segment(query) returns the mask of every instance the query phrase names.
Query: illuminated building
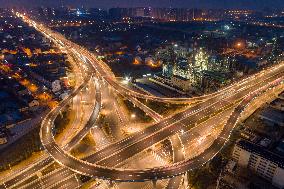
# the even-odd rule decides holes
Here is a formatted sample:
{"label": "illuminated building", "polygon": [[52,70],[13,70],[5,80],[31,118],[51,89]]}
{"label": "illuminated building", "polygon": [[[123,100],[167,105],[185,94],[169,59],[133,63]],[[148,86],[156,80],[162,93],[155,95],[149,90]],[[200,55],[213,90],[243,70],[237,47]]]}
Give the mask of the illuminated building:
{"label": "illuminated building", "polygon": [[189,64],[187,59],[183,58],[179,58],[173,69],[173,74],[177,76],[179,76],[185,79],[190,79],[191,73],[192,75]]}
{"label": "illuminated building", "polygon": [[163,61],[163,70],[162,74],[165,79],[170,85],[174,85],[180,87],[179,82],[183,83],[183,90],[189,90],[188,86],[192,87],[197,88],[202,91],[207,91],[211,88],[215,90],[225,84],[228,79],[228,75],[234,68],[235,58],[227,56],[217,55],[210,53],[203,48],[200,48],[193,50],[189,48],[181,47],[178,45],[172,45],[164,49],[160,49],[156,55],[156,59]]}
{"label": "illuminated building", "polygon": [[133,64],[135,65],[139,65],[143,62],[142,61],[141,57],[137,56],[134,58]]}
{"label": "illuminated building", "polygon": [[199,71],[208,70],[209,58],[208,54],[202,49],[200,49],[195,55],[194,61],[195,59],[194,65],[194,69],[195,67],[196,71]]}

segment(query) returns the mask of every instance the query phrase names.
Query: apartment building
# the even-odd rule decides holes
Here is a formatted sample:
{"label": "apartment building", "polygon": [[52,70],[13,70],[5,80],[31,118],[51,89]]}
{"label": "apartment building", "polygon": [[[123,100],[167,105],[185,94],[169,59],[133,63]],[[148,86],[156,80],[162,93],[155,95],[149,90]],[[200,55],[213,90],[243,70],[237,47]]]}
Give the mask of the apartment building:
{"label": "apartment building", "polygon": [[258,175],[270,182],[275,186],[278,188],[284,188],[284,157],[270,151],[261,146],[245,140],[239,140],[236,144],[232,155],[233,159],[237,162],[239,166],[243,167],[248,168],[254,172]]}

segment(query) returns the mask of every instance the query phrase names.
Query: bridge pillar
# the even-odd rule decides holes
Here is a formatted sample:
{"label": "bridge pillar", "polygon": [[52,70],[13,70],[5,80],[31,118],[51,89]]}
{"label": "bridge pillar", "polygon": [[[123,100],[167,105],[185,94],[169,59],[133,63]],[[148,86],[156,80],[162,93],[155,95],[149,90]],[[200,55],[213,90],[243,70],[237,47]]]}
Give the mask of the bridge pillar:
{"label": "bridge pillar", "polygon": [[61,118],[63,118],[63,115],[61,110],[60,113]]}
{"label": "bridge pillar", "polygon": [[188,186],[189,180],[189,175],[187,171],[184,175],[183,183],[185,188]]}
{"label": "bridge pillar", "polygon": [[157,189],[157,180],[152,180],[153,188],[153,189]]}
{"label": "bridge pillar", "polygon": [[114,182],[113,181],[109,181],[109,188],[114,188]]}

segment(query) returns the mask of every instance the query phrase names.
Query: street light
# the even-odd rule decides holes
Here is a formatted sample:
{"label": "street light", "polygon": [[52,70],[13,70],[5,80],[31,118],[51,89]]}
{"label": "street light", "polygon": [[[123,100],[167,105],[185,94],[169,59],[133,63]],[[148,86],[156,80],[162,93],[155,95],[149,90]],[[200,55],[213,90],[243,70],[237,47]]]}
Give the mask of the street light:
{"label": "street light", "polygon": [[244,46],[242,42],[237,42],[236,47],[238,48],[242,48]]}
{"label": "street light", "polygon": [[136,116],[133,112],[133,114],[131,114],[131,118],[133,119],[137,117]]}
{"label": "street light", "polygon": [[126,82],[128,82],[132,79],[130,77],[126,76],[125,79]]}

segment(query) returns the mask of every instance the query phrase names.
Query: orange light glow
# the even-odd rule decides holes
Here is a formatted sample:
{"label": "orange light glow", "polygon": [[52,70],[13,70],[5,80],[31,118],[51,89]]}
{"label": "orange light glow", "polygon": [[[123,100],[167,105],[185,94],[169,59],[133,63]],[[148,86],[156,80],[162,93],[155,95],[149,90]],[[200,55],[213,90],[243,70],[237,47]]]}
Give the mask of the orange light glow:
{"label": "orange light glow", "polygon": [[36,85],[32,84],[30,85],[27,86],[27,87],[29,90],[30,91],[34,93],[35,92],[39,89],[38,88]]}
{"label": "orange light glow", "polygon": [[135,65],[139,65],[141,63],[138,59],[134,59],[133,65],[134,64]]}

